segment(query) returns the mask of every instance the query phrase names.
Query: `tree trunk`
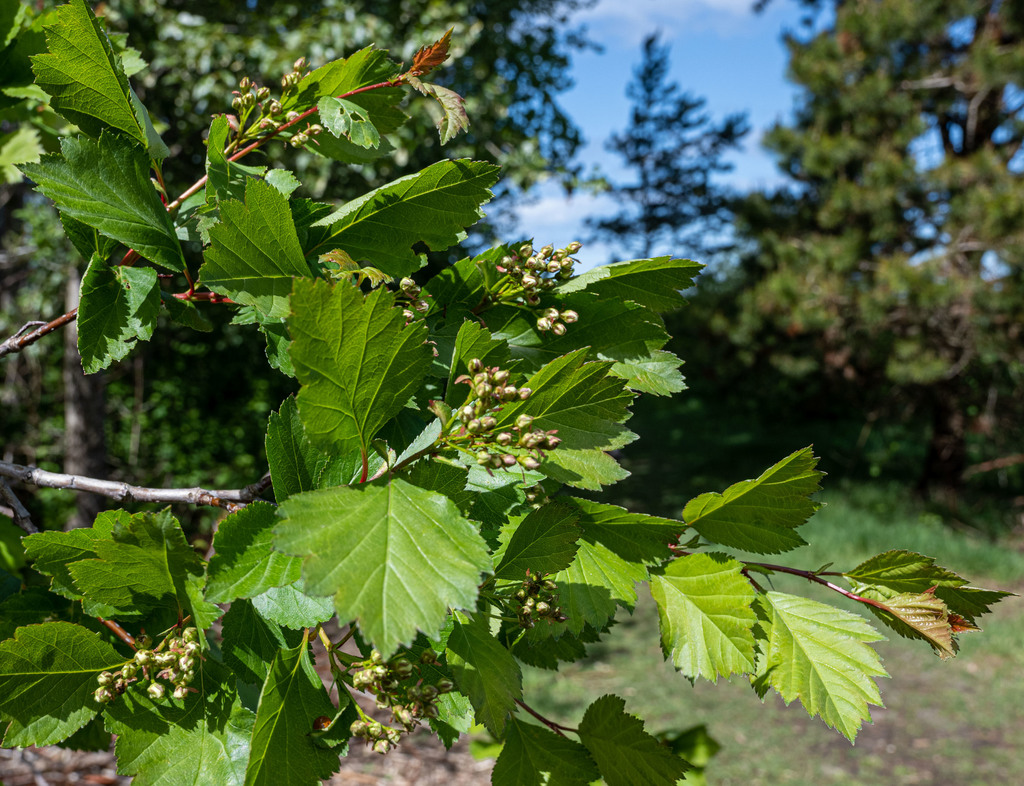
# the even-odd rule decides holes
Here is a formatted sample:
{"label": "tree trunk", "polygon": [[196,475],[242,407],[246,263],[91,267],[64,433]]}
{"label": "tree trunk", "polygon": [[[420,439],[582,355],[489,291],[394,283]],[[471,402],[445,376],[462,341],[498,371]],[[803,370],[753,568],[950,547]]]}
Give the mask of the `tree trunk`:
{"label": "tree trunk", "polygon": [[932,430],[922,474],[918,486],[920,492],[955,507],[959,490],[963,483],[963,474],[967,464],[966,436],[967,428],[967,418],[956,391],[950,387],[939,387],[934,390],[932,404]]}
{"label": "tree trunk", "polygon": [[[104,422],[105,418],[105,381],[102,372],[86,376],[83,371],[77,345],[77,321],[73,321],[65,329],[65,347],[63,367],[65,424],[64,443],[65,456],[64,473],[107,479],[107,457]],[[97,495],[79,493],[76,497],[76,511],[65,525],[65,529],[92,526],[95,516],[105,508],[105,499]],[[71,267],[66,289],[66,311],[78,306],[80,283],[78,270]]]}

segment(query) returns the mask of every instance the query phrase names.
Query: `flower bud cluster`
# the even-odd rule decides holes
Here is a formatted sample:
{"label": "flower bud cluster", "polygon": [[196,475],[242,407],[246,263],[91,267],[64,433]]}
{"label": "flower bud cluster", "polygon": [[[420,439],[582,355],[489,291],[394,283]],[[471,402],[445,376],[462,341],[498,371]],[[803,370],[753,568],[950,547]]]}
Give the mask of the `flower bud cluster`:
{"label": "flower bud cluster", "polygon": [[400,280],[399,287],[398,301],[403,305],[403,314],[407,323],[426,314],[430,306],[429,302],[421,296],[422,290],[413,279],[405,277]]}
{"label": "flower bud cluster", "polygon": [[470,399],[458,410],[457,415],[463,426],[463,432],[468,438],[471,445],[479,448],[476,454],[477,463],[490,469],[509,469],[519,466],[529,470],[538,469],[545,450],[554,450],[561,442],[555,430],[545,431],[533,428],[534,417],[521,413],[512,426],[498,430],[498,420],[492,413],[498,412],[504,404],[528,399],[532,394],[531,388],[519,388],[509,383],[510,373],[496,366],[487,369],[479,358],[469,361],[468,368],[472,376],[461,375],[456,381],[469,383],[471,387]]}
{"label": "flower bud cluster", "polygon": [[544,332],[550,331],[558,336],[564,335],[567,329],[567,325],[574,323],[578,320],[578,313],[573,310],[568,310],[560,311],[555,308],[549,308],[544,311],[542,316],[537,319],[536,326],[539,331]]}
{"label": "flower bud cluster", "polygon": [[[406,657],[399,657],[385,662],[379,651],[374,650],[368,659],[351,665],[357,669],[352,676],[354,688],[374,694],[380,709],[390,708],[394,722],[402,728],[389,726],[368,718],[362,718],[353,722],[349,728],[353,736],[364,739],[374,752],[385,754],[398,744],[402,733],[411,733],[423,719],[435,718],[438,714],[436,702],[440,695],[451,691],[455,687],[450,680],[443,678],[432,684],[425,684],[421,678],[413,685],[402,685],[420,670],[420,666]],[[432,651],[426,649],[420,659],[421,664],[435,663],[436,657]]]}
{"label": "flower bud cluster", "polygon": [[520,587],[513,596],[517,609],[517,615],[520,626],[526,629],[532,628],[537,620],[547,620],[549,624],[553,622],[561,623],[568,619],[558,604],[557,585],[554,581],[538,576],[534,576],[528,568],[525,578]]}
{"label": "flower bud cluster", "polygon": [[151,649],[152,641],[150,637],[141,634],[136,640],[137,649],[133,659],[122,666],[118,673],[105,671],[97,676],[99,686],[94,693],[95,700],[100,703],[109,703],[124,692],[129,684],[150,680],[147,693],[152,700],[162,700],[167,694],[168,686],[158,680],[165,680],[172,688],[171,695],[176,699],[184,699],[192,689],[188,686],[194,680],[201,656],[198,630],[192,626],[183,630],[180,635],[170,635],[156,649]]}
{"label": "flower bud cluster", "polygon": [[[238,89],[233,92],[232,106],[242,121],[231,122],[231,127],[237,132],[240,126],[246,126],[247,119],[254,109],[259,109],[258,115],[246,131],[256,127],[261,131],[274,131],[286,122],[291,122],[300,116],[297,112],[289,112],[283,118],[284,110],[282,101],[289,92],[293,91],[302,79],[306,68],[305,58],[300,58],[293,66],[293,70],[282,79],[282,93],[281,100],[271,98],[270,87],[260,86],[248,76],[243,76],[238,83]],[[295,147],[301,147],[307,144],[311,138],[324,130],[319,124],[312,124],[297,132],[289,139],[289,144]]]}
{"label": "flower bud cluster", "polygon": [[497,266],[497,270],[508,275],[522,287],[523,299],[528,306],[539,306],[541,292],[554,288],[559,281],[571,278],[576,261],[571,255],[579,251],[582,246],[580,242],[574,242],[561,249],[555,249],[550,243],[536,252],[530,243],[523,245],[511,254],[503,257]]}

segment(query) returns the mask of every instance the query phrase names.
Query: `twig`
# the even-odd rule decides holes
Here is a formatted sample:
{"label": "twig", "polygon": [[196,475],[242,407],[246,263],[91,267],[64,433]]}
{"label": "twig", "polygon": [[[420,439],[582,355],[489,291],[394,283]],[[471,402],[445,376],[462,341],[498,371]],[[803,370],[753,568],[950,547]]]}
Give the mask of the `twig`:
{"label": "twig", "polygon": [[7,477],[41,487],[66,489],[97,494],[123,502],[176,503],[222,507],[230,511],[239,509],[258,498],[272,484],[269,474],[242,489],[224,490],[208,490],[200,488],[153,488],[134,486],[128,483],[108,481],[81,476],[50,472],[36,467],[26,466],[0,461],[0,477]]}
{"label": "twig", "polygon": [[545,717],[521,700],[517,699],[514,702],[557,734],[563,737],[567,736],[563,733],[566,731],[578,734],[578,730],[571,727],[561,725]]}
{"label": "twig", "polygon": [[1024,453],[998,458],[972,465],[966,468],[962,474],[965,479],[974,475],[994,470],[1003,469],[1017,464],[1024,463]]}
{"label": "twig", "polygon": [[13,336],[0,343],[0,357],[20,351],[37,340],[74,320],[77,314],[77,307],[51,321],[40,325],[33,330],[23,335],[24,327]]}
{"label": "twig", "polygon": [[109,629],[120,639],[133,649],[136,649],[135,639],[122,627],[115,621],[100,617],[96,617],[98,621]]}
{"label": "twig", "polygon": [[38,533],[39,529],[33,523],[29,512],[23,505],[10,487],[6,480],[0,480],[0,495],[9,506],[12,512],[12,518],[15,524],[29,534]]}

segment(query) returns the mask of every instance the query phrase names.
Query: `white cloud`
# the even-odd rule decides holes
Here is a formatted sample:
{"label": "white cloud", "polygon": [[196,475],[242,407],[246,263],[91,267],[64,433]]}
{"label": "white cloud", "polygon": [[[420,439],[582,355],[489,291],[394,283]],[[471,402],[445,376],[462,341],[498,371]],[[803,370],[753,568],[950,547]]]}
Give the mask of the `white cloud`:
{"label": "white cloud", "polygon": [[747,27],[742,23],[755,17],[752,10],[753,0],[600,0],[595,7],[579,13],[574,18],[587,23],[594,29],[602,34],[620,39],[631,45],[639,43],[643,37],[658,29],[662,29],[667,40],[684,25],[691,29],[712,30],[722,35],[739,32],[739,28]]}

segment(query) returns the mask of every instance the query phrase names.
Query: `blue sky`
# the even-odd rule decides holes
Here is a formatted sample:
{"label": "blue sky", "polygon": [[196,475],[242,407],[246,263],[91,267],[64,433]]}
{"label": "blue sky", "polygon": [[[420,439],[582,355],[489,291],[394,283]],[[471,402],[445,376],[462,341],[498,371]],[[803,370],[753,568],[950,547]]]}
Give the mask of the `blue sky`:
{"label": "blue sky", "polygon": [[[716,119],[735,111],[747,111],[752,127],[742,150],[730,157],[736,168],[727,178],[730,183],[744,189],[780,183],[772,159],[759,147],[763,131],[791,112],[795,90],[785,79],[787,56],[781,41],[781,31],[798,27],[798,8],[791,0],[775,0],[762,15],[751,12],[752,0],[600,0],[595,7],[577,15],[577,20],[587,24],[591,38],[604,46],[602,54],[588,52],[575,57],[573,74],[576,85],[562,97],[562,103],[581,128],[588,143],[580,159],[588,166],[596,163],[613,178],[619,170],[617,160],[603,149],[604,139],[627,124],[629,104],[624,91],[640,58],[641,41],[651,32],[661,31],[661,42],[671,45],[671,78],[685,89],[708,99],[708,108]],[[550,186],[537,190],[534,202],[518,208],[522,233],[557,246],[584,235],[583,218],[615,210],[610,197],[579,194],[567,199],[557,188]],[[580,255],[587,266],[608,261],[610,250],[593,243]]]}

